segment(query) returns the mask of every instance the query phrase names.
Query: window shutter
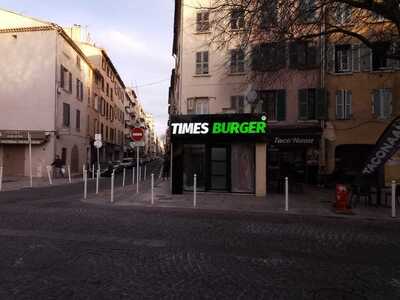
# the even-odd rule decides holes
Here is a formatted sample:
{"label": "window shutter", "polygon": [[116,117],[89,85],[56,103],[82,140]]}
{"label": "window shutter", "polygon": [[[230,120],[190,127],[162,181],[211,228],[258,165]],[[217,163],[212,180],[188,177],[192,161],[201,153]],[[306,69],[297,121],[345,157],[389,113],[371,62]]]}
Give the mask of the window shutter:
{"label": "window shutter", "polygon": [[343,94],[342,90],[337,90],[336,93],[336,119],[343,119],[344,117],[344,107],[343,98]]}
{"label": "window shutter", "polygon": [[235,96],[231,96],[231,103],[230,108],[236,110],[237,108],[237,97]]}
{"label": "window shutter", "polygon": [[70,71],[69,74],[69,89],[68,89],[71,94],[72,92],[72,75]]}
{"label": "window shutter", "polygon": [[334,73],[335,69],[335,48],[333,44],[327,44],[327,50],[326,57],[327,55],[326,64],[327,72],[332,73]]}
{"label": "window shutter", "polygon": [[354,44],[356,45],[352,45],[352,50],[353,68],[353,72],[360,72],[360,44]]}
{"label": "window shutter", "polygon": [[278,90],[277,93],[277,119],[278,121],[282,121],[286,120],[286,91],[284,90]]}
{"label": "window shutter", "polygon": [[60,85],[63,89],[65,87],[65,83],[64,72],[64,68],[62,64],[60,67]]}
{"label": "window shutter", "polygon": [[345,109],[345,116],[344,114],[345,119],[351,119],[352,115],[352,92],[350,90],[346,90],[345,93],[345,103],[344,101]]}
{"label": "window shutter", "polygon": [[362,71],[370,71],[371,69],[371,49],[366,46],[367,45],[361,44],[360,49],[360,66]]}
{"label": "window shutter", "polygon": [[305,89],[302,89],[298,90],[298,106],[299,113],[298,111],[299,116],[299,120],[307,120],[308,118],[308,109],[307,90]]}
{"label": "window shutter", "polygon": [[327,99],[326,90],[324,89],[317,89],[316,91],[317,95],[316,93],[315,113],[316,119],[321,120],[326,120],[327,118]]}
{"label": "window shutter", "polygon": [[381,115],[380,110],[380,91],[378,90],[373,90],[372,101],[372,113],[376,115],[376,116],[380,116]]}
{"label": "window shutter", "polygon": [[383,116],[386,117],[386,118],[391,116],[392,114],[392,93],[390,89],[384,89],[383,92]]}
{"label": "window shutter", "polygon": [[295,42],[293,42],[289,44],[289,67],[293,69],[297,68],[298,64],[298,53],[297,48],[298,50],[297,43]]}

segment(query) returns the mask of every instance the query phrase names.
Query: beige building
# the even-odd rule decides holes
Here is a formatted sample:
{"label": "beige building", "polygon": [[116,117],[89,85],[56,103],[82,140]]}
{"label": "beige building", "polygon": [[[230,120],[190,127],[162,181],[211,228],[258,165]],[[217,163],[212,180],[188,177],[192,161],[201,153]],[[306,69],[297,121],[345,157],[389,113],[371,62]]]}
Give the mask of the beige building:
{"label": "beige building", "polygon": [[57,154],[70,166],[73,173],[79,172],[88,159],[89,151],[87,132],[87,118],[93,72],[91,63],[79,47],[66,33],[63,29],[55,24],[39,20],[4,10],[0,10],[0,50],[3,59],[0,60],[0,79],[2,83],[0,89],[1,108],[0,113],[0,163],[4,168],[5,175],[16,176],[29,176],[28,131],[32,138],[32,174],[36,177],[46,176],[46,166],[50,165]]}

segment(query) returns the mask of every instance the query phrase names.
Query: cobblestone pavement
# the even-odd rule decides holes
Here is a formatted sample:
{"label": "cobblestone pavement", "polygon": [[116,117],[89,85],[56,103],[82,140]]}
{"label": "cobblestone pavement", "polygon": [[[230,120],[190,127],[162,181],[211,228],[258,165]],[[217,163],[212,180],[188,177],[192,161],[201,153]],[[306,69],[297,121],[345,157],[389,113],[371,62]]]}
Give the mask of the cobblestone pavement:
{"label": "cobblestone pavement", "polygon": [[82,203],[76,196],[81,186],[70,185],[68,191],[49,189],[24,190],[0,194],[0,299],[323,299],[400,299],[400,238],[398,222],[325,218],[321,217],[268,214],[261,216],[203,213],[192,211],[154,211],[147,208],[98,206]]}

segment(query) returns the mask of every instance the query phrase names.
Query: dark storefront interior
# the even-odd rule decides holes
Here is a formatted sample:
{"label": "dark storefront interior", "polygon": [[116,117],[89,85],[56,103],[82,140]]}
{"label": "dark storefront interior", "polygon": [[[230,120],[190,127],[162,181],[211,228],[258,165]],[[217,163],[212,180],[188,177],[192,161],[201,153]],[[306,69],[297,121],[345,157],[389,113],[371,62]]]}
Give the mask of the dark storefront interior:
{"label": "dark storefront interior", "polygon": [[183,187],[184,191],[192,191],[194,174],[197,174],[197,191],[212,191],[244,193],[254,193],[254,150],[254,145],[242,144],[235,144],[231,145],[221,144],[208,145],[204,144],[185,144],[183,148]]}

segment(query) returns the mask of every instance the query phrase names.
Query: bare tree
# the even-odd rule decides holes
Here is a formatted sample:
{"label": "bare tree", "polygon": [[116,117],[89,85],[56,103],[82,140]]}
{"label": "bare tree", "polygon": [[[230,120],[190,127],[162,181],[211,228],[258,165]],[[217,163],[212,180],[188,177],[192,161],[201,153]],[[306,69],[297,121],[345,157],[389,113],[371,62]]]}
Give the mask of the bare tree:
{"label": "bare tree", "polygon": [[400,7],[399,0],[253,0],[211,0],[211,6],[200,6],[196,8],[207,10],[211,13],[210,22],[213,34],[211,42],[219,48],[225,48],[235,44],[244,49],[262,43],[275,43],[275,47],[268,51],[279,51],[279,45],[288,41],[308,41],[328,38],[337,42],[350,41],[361,43],[376,51],[384,52],[388,58],[400,60],[400,48],[392,46],[399,44],[400,26]]}

